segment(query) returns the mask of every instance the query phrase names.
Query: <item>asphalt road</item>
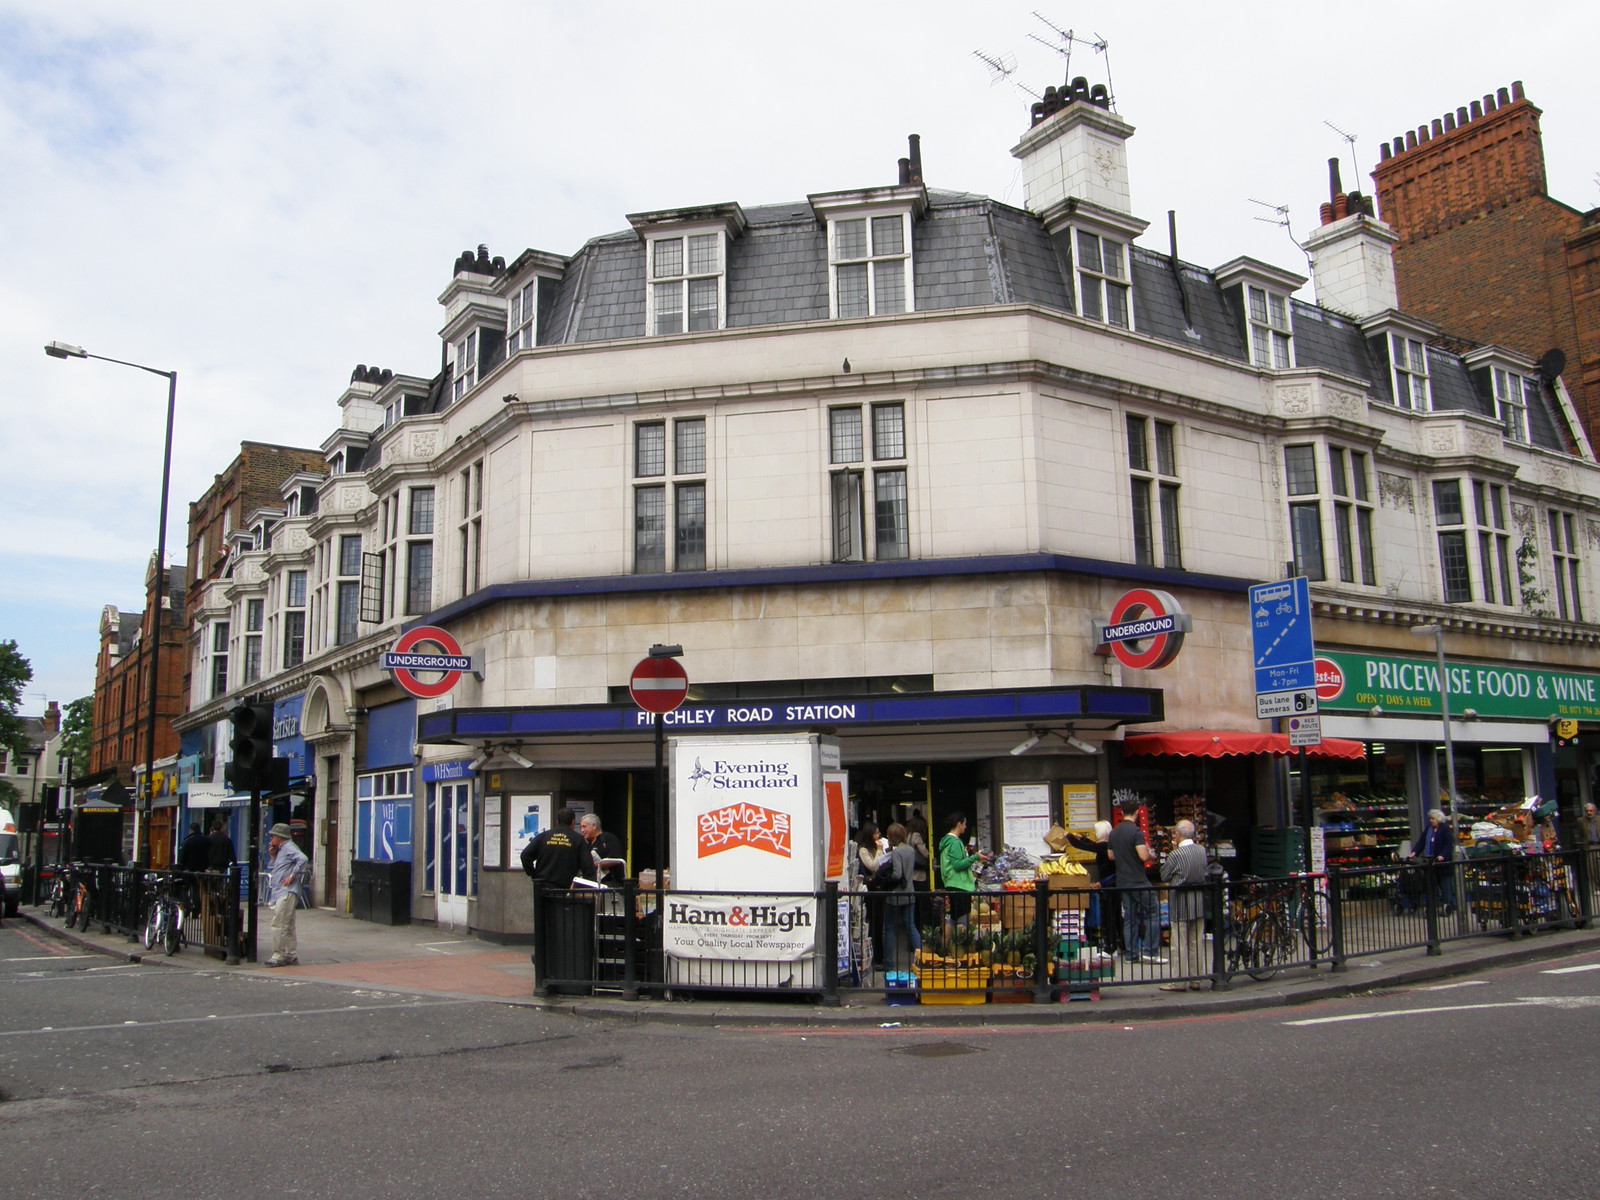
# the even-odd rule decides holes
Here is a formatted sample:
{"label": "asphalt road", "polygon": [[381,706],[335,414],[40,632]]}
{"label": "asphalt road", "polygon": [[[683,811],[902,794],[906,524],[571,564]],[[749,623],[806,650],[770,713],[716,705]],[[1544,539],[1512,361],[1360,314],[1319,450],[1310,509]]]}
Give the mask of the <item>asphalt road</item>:
{"label": "asphalt road", "polygon": [[1600,1193],[1600,954],[1495,971],[1450,984],[1295,1008],[1139,1023],[997,1028],[724,1029],[603,1022],[484,1002],[415,998],[273,976],[117,964],[10,922],[0,930],[0,1200],[72,1196],[381,1197],[438,1195],[564,1197],[928,1197],[1102,1195],[1125,1197],[1587,1197]]}

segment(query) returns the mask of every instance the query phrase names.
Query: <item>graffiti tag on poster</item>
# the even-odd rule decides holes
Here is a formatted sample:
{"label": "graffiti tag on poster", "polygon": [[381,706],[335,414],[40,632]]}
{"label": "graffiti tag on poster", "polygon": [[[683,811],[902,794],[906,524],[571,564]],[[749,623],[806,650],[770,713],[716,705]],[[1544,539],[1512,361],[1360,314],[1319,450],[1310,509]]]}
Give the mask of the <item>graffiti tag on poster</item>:
{"label": "graffiti tag on poster", "polygon": [[741,846],[764,851],[785,858],[791,858],[791,839],[790,814],[747,803],[736,803],[698,816],[698,857],[702,858]]}

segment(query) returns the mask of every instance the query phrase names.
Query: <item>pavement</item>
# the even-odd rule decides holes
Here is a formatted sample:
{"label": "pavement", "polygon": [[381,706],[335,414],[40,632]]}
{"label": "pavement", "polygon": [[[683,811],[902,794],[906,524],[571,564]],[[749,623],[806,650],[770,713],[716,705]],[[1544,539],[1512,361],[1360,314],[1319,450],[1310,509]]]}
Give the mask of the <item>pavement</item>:
{"label": "pavement", "polygon": [[[1438,956],[1416,949],[1351,958],[1341,973],[1325,967],[1286,970],[1266,983],[1239,976],[1225,989],[1168,993],[1150,983],[1101,987],[1095,997],[1054,1004],[889,1005],[881,993],[845,994],[836,1008],[795,997],[750,999],[650,998],[629,1001],[617,996],[545,996],[536,991],[529,949],[486,942],[468,932],[422,924],[385,927],[328,909],[302,909],[297,918],[299,965],[277,968],[249,962],[232,965],[191,946],[170,957],[123,935],[69,930],[42,907],[23,907],[19,918],[75,945],[119,959],[181,970],[259,973],[415,995],[484,1001],[608,1020],[726,1026],[818,1027],[935,1025],[941,1027],[1087,1023],[1211,1015],[1308,1003],[1378,990],[1404,987],[1506,966],[1600,952],[1600,922],[1588,929],[1557,929],[1519,936],[1480,937],[1444,944]],[[262,909],[260,928],[265,935],[269,915]]]}

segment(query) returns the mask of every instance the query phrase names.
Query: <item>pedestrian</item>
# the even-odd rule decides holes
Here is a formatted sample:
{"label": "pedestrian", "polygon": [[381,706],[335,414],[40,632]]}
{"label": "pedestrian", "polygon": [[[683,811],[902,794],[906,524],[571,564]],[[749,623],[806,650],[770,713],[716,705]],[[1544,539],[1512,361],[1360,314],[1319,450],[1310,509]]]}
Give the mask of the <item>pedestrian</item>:
{"label": "pedestrian", "polygon": [[1124,819],[1113,828],[1108,838],[1108,852],[1113,863],[1115,885],[1122,905],[1124,956],[1127,962],[1165,963],[1159,952],[1159,904],[1146,870],[1153,857],[1136,817],[1142,802],[1136,797],[1127,797],[1120,804]]}
{"label": "pedestrian", "polygon": [[[1195,826],[1189,819],[1177,821],[1175,830],[1179,840],[1178,847],[1161,863],[1160,876],[1169,886],[1168,898],[1173,951],[1177,976],[1196,976],[1206,972],[1202,954],[1206,895],[1203,889],[1207,871],[1207,853],[1195,840]],[[1185,982],[1175,981],[1161,984],[1160,989],[1166,991],[1203,990],[1198,979]]]}
{"label": "pedestrian", "polygon": [[271,914],[272,953],[265,964],[268,968],[298,965],[295,917],[308,866],[308,859],[292,840],[289,824],[279,822],[268,830],[269,854],[268,903]]}
{"label": "pedestrian", "polygon": [[1582,815],[1577,822],[1575,838],[1576,848],[1582,849],[1600,846],[1600,815],[1593,801],[1585,803]]}
{"label": "pedestrian", "polygon": [[177,863],[178,870],[186,872],[201,872],[206,870],[210,852],[209,839],[203,834],[200,822],[192,822],[189,827],[188,834],[180,845]]}
{"label": "pedestrian", "polygon": [[1411,858],[1436,865],[1436,892],[1447,913],[1454,908],[1454,890],[1453,867],[1455,836],[1441,809],[1433,808],[1427,814],[1427,826]]}
{"label": "pedestrian", "polygon": [[957,812],[947,816],[947,832],[941,837],[938,847],[938,858],[940,882],[946,893],[947,905],[946,936],[953,925],[965,925],[968,919],[976,886],[972,867],[983,864],[989,855],[963,844],[967,826],[965,814]]}
{"label": "pedestrian", "polygon": [[905,826],[907,833],[907,842],[912,848],[915,860],[913,884],[916,895],[916,922],[919,927],[932,925],[931,884],[930,876],[932,856],[929,839],[929,826],[920,808],[913,808]]}
{"label": "pedestrian", "polygon": [[[599,881],[609,887],[620,886],[624,878],[622,845],[616,835],[603,830],[598,816],[593,813],[585,813],[579,821],[579,832],[588,844],[593,857]],[[610,865],[603,865],[608,860]]]}
{"label": "pedestrian", "polygon": [[921,937],[915,921],[916,894],[914,887],[915,854],[908,842],[906,828],[897,822],[888,826],[887,839],[889,844],[888,859],[893,864],[894,882],[884,896],[884,962],[887,970],[899,969],[897,962],[897,940],[904,933],[907,948],[905,969],[909,971],[915,952],[921,949]]}
{"label": "pedestrian", "polygon": [[555,813],[555,825],[532,838],[522,851],[521,860],[524,871],[540,886],[557,889],[569,889],[574,878],[581,876],[590,880],[595,880],[594,856],[589,846],[573,828],[574,812],[564,806]]}
{"label": "pedestrian", "polygon": [[860,890],[868,893],[865,900],[866,916],[866,934],[870,945],[872,967],[883,966],[884,940],[884,902],[882,896],[871,890],[871,881],[888,848],[887,840],[881,836],[874,822],[866,821],[858,829],[855,840],[856,854],[855,863]]}
{"label": "pedestrian", "polygon": [[1109,886],[1113,880],[1114,868],[1109,851],[1108,841],[1112,828],[1110,821],[1098,820],[1093,825],[1092,837],[1070,832],[1065,836],[1072,847],[1095,854],[1095,873],[1089,889],[1094,893],[1090,898],[1089,925],[1098,931],[1099,949],[1105,953],[1114,954],[1122,948],[1120,896],[1114,887]]}
{"label": "pedestrian", "polygon": [[213,872],[225,871],[236,863],[236,857],[234,843],[228,834],[223,820],[218,819],[213,822],[208,839],[208,855],[206,863],[206,869]]}

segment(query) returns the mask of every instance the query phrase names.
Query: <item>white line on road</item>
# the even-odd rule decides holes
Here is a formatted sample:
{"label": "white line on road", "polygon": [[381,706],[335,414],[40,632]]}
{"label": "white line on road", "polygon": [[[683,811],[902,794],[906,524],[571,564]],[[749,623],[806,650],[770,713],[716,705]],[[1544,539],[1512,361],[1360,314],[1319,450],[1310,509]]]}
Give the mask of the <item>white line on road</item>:
{"label": "white line on road", "polygon": [[63,961],[73,959],[95,958],[101,956],[93,954],[64,954],[62,955],[50,955],[19,957],[0,959],[0,962],[8,963],[13,962],[58,961]]}
{"label": "white line on road", "polygon": [[1577,996],[1573,997],[1523,997],[1512,1001],[1383,1011],[1283,1022],[1287,1026],[1311,1026],[1386,1018],[1436,1014],[1477,1010],[1533,1006],[1574,1009],[1600,1006],[1600,996]]}
{"label": "white line on road", "polygon": [[1476,986],[1485,986],[1487,981],[1479,980],[1468,981],[1431,986],[1419,989],[1422,991],[1439,991]]}
{"label": "white line on road", "polygon": [[141,1022],[131,1021],[75,1027],[45,1027],[37,1029],[0,1030],[0,1037],[26,1036],[44,1034],[79,1033],[114,1030],[125,1031],[131,1028],[151,1028],[211,1022],[290,1018],[320,1015],[347,1015],[354,1012],[369,1012],[399,1009],[415,1009],[481,1003],[475,1000],[442,1000],[363,1006],[342,1006],[334,1008],[306,1010],[286,1010],[281,1012],[234,1014],[223,1016],[212,1015]]}
{"label": "white line on road", "polygon": [[1600,970],[1600,963],[1560,968],[1546,970],[1540,973],[1555,975],[1559,975],[1591,971]]}

